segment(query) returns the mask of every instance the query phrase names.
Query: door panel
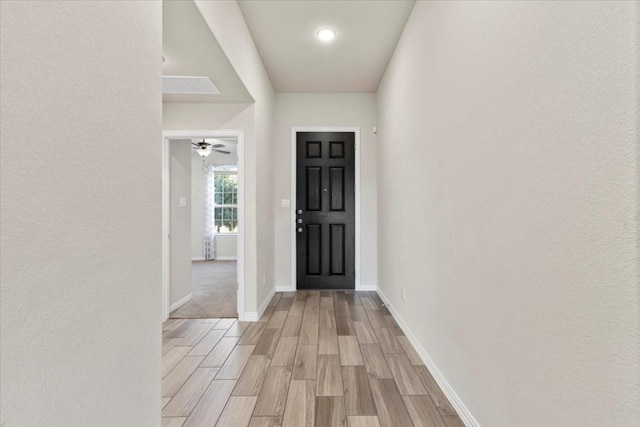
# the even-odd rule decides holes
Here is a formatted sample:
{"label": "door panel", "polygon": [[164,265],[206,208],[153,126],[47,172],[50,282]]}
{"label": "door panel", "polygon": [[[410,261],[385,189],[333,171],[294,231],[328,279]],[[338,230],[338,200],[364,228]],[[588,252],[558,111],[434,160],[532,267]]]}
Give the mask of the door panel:
{"label": "door panel", "polygon": [[322,271],[322,235],[321,224],[307,224],[306,227],[307,243],[306,274],[316,276],[321,275]]}
{"label": "door panel", "polygon": [[341,224],[330,224],[330,275],[341,275],[345,274],[344,263],[345,265],[345,226]]}
{"label": "door panel", "polygon": [[297,140],[296,197],[297,289],[353,289],[355,285],[355,134],[351,132],[297,132]]}
{"label": "door panel", "polygon": [[307,189],[306,206],[306,211],[322,211],[321,200],[322,185],[321,172],[321,167],[314,166],[314,167],[306,167],[306,185]]}
{"label": "door panel", "polygon": [[344,185],[344,167],[332,167],[329,169],[330,181],[330,185],[329,189],[330,193],[330,211],[344,211],[345,188]]}

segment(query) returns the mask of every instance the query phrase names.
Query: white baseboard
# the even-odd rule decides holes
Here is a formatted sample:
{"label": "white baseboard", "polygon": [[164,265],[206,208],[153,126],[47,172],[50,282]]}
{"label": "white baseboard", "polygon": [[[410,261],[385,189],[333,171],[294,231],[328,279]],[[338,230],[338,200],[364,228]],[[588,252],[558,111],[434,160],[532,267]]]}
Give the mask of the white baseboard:
{"label": "white baseboard", "polygon": [[272,288],[260,307],[258,311],[258,319],[262,316],[275,294],[275,288]]}
{"label": "white baseboard", "polygon": [[170,305],[169,309],[169,313],[170,313],[176,309],[183,305],[189,301],[194,297],[193,293],[191,293],[174,303]]}
{"label": "white baseboard", "polygon": [[237,261],[237,257],[215,257],[214,261]]}
{"label": "white baseboard", "polygon": [[480,427],[480,425],[447,381],[443,374],[437,367],[417,338],[400,315],[398,311],[394,308],[387,296],[378,288],[377,292],[394,318],[418,353],[428,369],[443,392],[457,412],[459,416],[466,426],[471,427]]}
{"label": "white baseboard", "polygon": [[192,257],[191,260],[194,261],[205,261],[205,257],[199,256],[201,257]]}
{"label": "white baseboard", "polygon": [[267,308],[276,291],[273,287],[260,307],[257,312],[246,312],[243,314],[238,316],[240,321],[249,321],[253,322],[258,321],[263,314]]}
{"label": "white baseboard", "polygon": [[240,321],[255,322],[259,320],[259,316],[258,316],[257,312],[246,312],[243,314],[238,316],[238,320]]}
{"label": "white baseboard", "polygon": [[275,288],[275,292],[292,292],[296,291],[296,289],[295,287],[287,286],[276,286]]}

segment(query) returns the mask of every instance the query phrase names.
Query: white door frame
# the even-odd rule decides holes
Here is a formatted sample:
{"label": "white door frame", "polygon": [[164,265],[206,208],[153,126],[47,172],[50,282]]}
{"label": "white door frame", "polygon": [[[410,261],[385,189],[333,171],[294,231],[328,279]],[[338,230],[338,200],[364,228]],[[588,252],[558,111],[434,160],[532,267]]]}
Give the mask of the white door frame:
{"label": "white door frame", "polygon": [[240,319],[244,314],[244,303],[245,299],[244,278],[245,241],[244,237],[245,223],[244,213],[245,209],[244,188],[245,177],[244,160],[244,130],[168,130],[163,132],[163,140],[162,145],[163,149],[162,208],[162,252],[163,256],[162,261],[162,318],[164,322],[169,317],[170,295],[170,243],[169,239],[170,223],[170,168],[169,141],[177,139],[236,137],[238,162],[237,166],[238,182],[238,221],[237,244],[237,279],[238,283],[237,298],[237,312]]}
{"label": "white door frame", "polygon": [[329,126],[299,127],[295,126],[291,128],[291,220],[290,224],[291,230],[291,274],[290,289],[278,289],[278,291],[295,291],[297,287],[296,230],[296,188],[297,174],[296,170],[297,162],[297,149],[296,136],[297,132],[353,132],[355,135],[355,242],[355,290],[361,290],[360,258],[361,250],[360,227],[361,227],[360,206],[360,168],[361,164],[360,127]]}

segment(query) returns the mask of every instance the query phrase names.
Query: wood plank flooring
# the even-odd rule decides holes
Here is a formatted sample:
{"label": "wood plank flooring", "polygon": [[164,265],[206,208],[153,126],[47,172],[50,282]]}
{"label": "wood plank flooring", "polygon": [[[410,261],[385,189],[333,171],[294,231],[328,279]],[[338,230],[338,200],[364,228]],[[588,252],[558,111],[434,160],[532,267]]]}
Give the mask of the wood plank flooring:
{"label": "wood plank flooring", "polygon": [[412,346],[375,292],[335,291],[300,291],[275,294],[263,316],[258,322],[239,322],[233,319],[169,319],[163,326],[162,393],[162,426],[302,427],[307,426],[382,427],[459,426],[463,424]]}

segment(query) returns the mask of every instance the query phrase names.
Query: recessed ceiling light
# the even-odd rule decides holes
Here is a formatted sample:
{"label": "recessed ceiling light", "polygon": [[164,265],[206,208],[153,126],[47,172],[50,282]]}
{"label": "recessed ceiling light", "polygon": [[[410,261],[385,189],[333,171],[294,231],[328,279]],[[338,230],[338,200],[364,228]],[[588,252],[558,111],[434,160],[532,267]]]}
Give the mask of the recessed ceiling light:
{"label": "recessed ceiling light", "polygon": [[316,33],[316,37],[320,40],[326,43],[328,43],[334,40],[336,36],[336,32],[334,29],[328,28],[319,28]]}

